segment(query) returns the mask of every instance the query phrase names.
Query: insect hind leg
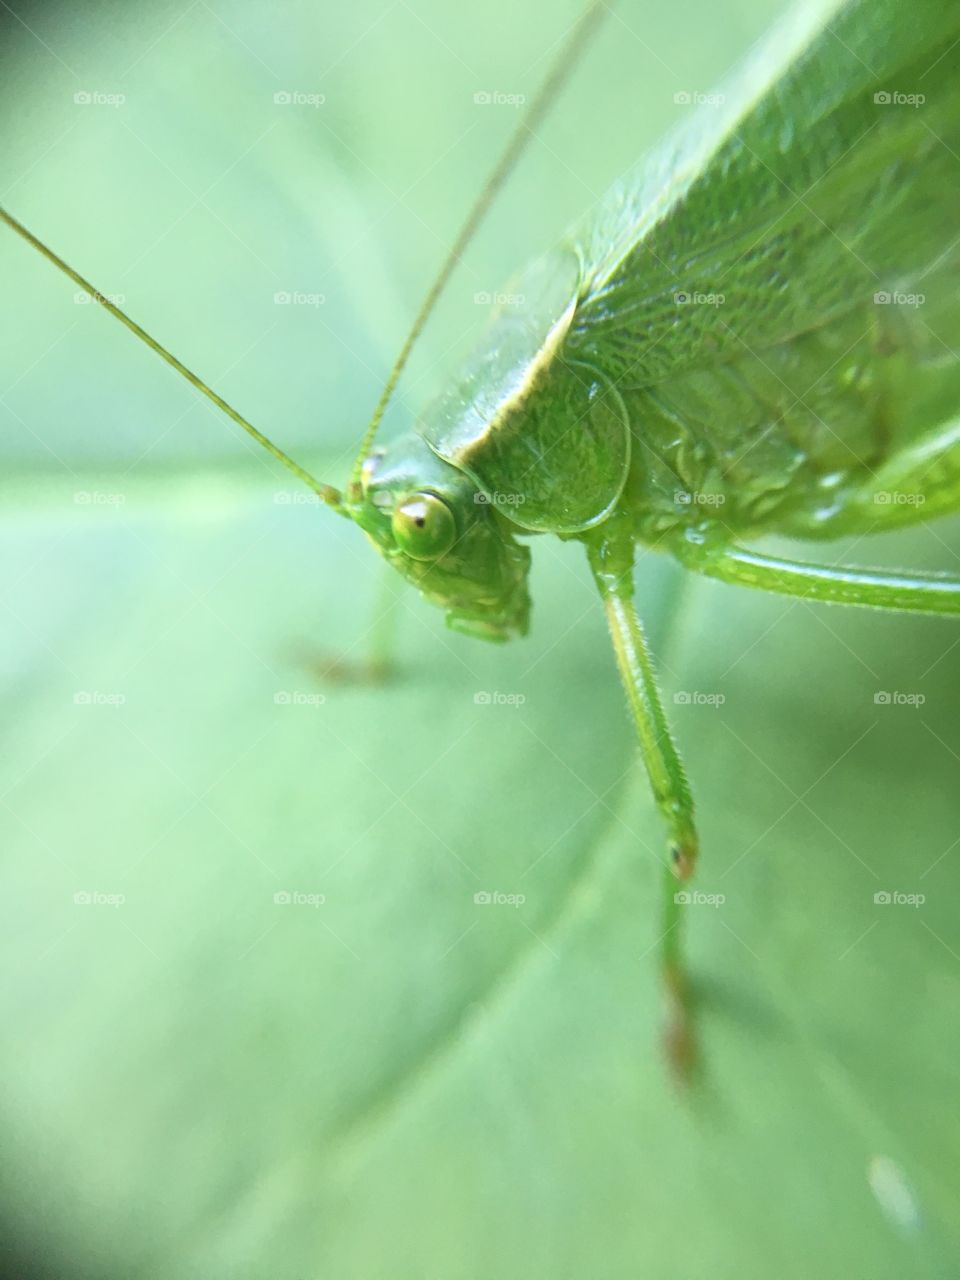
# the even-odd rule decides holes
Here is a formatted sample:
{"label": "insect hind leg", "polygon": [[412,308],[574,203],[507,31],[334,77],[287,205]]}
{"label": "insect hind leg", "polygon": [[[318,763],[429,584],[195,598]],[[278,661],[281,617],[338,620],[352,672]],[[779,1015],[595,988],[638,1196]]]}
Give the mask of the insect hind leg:
{"label": "insect hind leg", "polygon": [[894,573],[871,569],[844,567],[810,563],[763,555],[737,546],[716,547],[688,545],[678,551],[683,563],[696,571],[732,584],[752,587],[810,601],[845,604],[895,611],[937,615],[960,615],[960,577],[917,573]]}

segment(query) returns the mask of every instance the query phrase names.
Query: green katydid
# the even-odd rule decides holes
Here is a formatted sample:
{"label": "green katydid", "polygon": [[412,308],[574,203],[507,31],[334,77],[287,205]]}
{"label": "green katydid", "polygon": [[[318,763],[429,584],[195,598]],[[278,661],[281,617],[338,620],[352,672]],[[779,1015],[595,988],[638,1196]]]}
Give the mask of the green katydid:
{"label": "green katydid", "polygon": [[528,303],[500,314],[462,378],[428,409],[414,432],[383,448],[373,441],[406,359],[458,258],[606,6],[594,2],[579,21],[472,212],[419,312],[373,416],[345,492],[315,480],[8,213],[3,219],[202,391],[334,509],[358,524],[390,564],[445,610],[453,629],[497,642],[527,632],[529,611],[527,535],[549,533],[583,543],[600,593],[647,773],[668,833],[662,946],[674,1057],[685,1062],[692,1049],[675,880],[693,875],[698,845],[690,790],[667,721],[634,598],[633,568],[636,545],[662,549],[699,574],[810,599],[937,614],[960,613],[960,579],[790,562],[747,550],[749,540],[771,532],[819,541],[902,525],[960,508],[960,233],[960,10],[935,0],[824,0],[792,16],[757,52],[726,93],[712,100],[640,172],[616,185],[583,226],[524,274],[515,289]]}

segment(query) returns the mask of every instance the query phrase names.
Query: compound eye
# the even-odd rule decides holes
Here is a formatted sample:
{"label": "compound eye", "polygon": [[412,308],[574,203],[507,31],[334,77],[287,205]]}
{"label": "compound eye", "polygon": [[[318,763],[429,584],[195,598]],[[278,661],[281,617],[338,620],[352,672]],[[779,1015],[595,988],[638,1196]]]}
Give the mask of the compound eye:
{"label": "compound eye", "polygon": [[392,530],[398,546],[407,555],[416,560],[430,560],[438,558],[450,550],[456,539],[456,526],[454,516],[448,505],[434,494],[423,492],[412,496],[396,507],[392,519]]}

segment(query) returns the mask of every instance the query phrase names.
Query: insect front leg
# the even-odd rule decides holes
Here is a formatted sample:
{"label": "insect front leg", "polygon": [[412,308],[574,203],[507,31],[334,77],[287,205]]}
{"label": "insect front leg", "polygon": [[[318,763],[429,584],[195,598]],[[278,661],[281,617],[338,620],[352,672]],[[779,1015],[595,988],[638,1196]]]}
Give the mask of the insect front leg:
{"label": "insect front leg", "polygon": [[311,652],[302,656],[302,662],[322,683],[337,685],[381,685],[393,680],[397,669],[396,653],[400,610],[400,593],[403,587],[394,570],[384,561],[379,565],[378,584],[370,625],[347,652],[321,653]]}
{"label": "insect front leg", "polygon": [[673,1064],[682,1075],[688,1072],[694,1057],[690,991],[683,962],[681,932],[683,895],[677,893],[677,879],[686,880],[693,874],[698,848],[692,798],[684,769],[669,729],[648,645],[634,605],[633,573],[635,549],[632,521],[621,513],[615,513],[602,526],[585,536],[589,559],[604,605],[617,662],[639,740],[642,757],[659,810],[668,826],[671,856],[664,869],[661,954],[668,1001],[667,1049]]}
{"label": "insect front leg", "polygon": [[372,681],[380,684],[392,678],[396,669],[396,654],[400,608],[400,594],[404,585],[398,581],[394,570],[385,561],[380,567],[375,611],[369,634],[367,661]]}

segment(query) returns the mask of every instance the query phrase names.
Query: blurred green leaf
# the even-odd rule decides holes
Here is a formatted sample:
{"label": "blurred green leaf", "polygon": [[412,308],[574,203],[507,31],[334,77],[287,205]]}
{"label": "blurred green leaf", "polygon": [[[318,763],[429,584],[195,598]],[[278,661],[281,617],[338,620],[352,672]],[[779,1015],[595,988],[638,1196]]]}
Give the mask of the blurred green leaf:
{"label": "blurred green leaf", "polygon": [[[707,1077],[701,1094],[677,1097],[661,1062],[655,961],[658,824],[638,773],[598,609],[573,549],[538,540],[533,640],[498,650],[450,636],[424,604],[403,595],[401,678],[384,689],[324,686],[310,672],[318,653],[361,651],[376,586],[354,530],[226,488],[97,510],[54,499],[3,522],[7,590],[4,945],[11,982],[3,1009],[17,1047],[6,1067],[7,1194],[28,1237],[42,1213],[49,1247],[101,1276],[707,1275],[945,1276],[956,1242],[956,875],[957,693],[948,626],[798,606],[699,583],[676,598],[678,577],[657,561],[644,563],[640,594],[658,636],[669,688],[724,695],[723,704],[675,704],[675,717],[696,785],[706,849],[699,889],[726,902],[689,908],[690,942],[702,999]],[[884,1214],[869,1185],[870,1166],[895,1207],[900,1174],[917,1209]],[[923,692],[923,706],[875,704],[876,689]],[[874,905],[881,891],[925,894],[923,907]],[[476,703],[476,692],[522,693],[522,705]],[[474,901],[482,892],[524,896],[522,906]]]}
{"label": "blurred green leaf", "polygon": [[[316,673],[327,655],[363,656],[378,605],[377,564],[357,532],[269,483],[263,463],[158,363],[10,237],[4,237],[3,434],[2,796],[4,1012],[3,1191],[8,1237],[58,1277],[259,1280],[521,1277],[946,1280],[957,1259],[958,737],[957,638],[952,625],[810,607],[683,579],[670,564],[646,557],[637,583],[698,800],[705,854],[698,889],[725,901],[688,909],[691,957],[701,999],[706,1077],[698,1094],[677,1095],[661,1061],[656,963],[659,826],[638,768],[601,615],[576,548],[536,539],[533,635],[500,651],[449,634],[425,604],[402,595],[399,678],[384,688],[326,685]],[[7,15],[2,96],[24,125],[4,138],[5,202],[285,445],[342,468],[425,281],[511,121],[473,110],[476,89],[524,90],[574,5],[498,6],[488,18],[446,6],[294,6],[283,13],[238,3],[24,10],[35,36]],[[763,27],[771,6],[751,0],[722,8],[691,2],[632,11],[608,29],[470,257],[413,368],[394,421],[404,424],[484,319],[471,299],[550,239],[670,124],[677,89],[708,88]],[[852,561],[949,568],[960,542],[950,522],[849,548]],[[273,92],[319,87],[331,111],[277,114]],[[125,110],[77,111],[75,91],[124,91]],[[323,291],[324,306],[276,306],[275,290]],[[925,895],[923,906],[874,903],[875,893]],[[476,893],[523,895],[522,905],[475,902]],[[523,704],[475,701],[477,693],[522,695]]]}

